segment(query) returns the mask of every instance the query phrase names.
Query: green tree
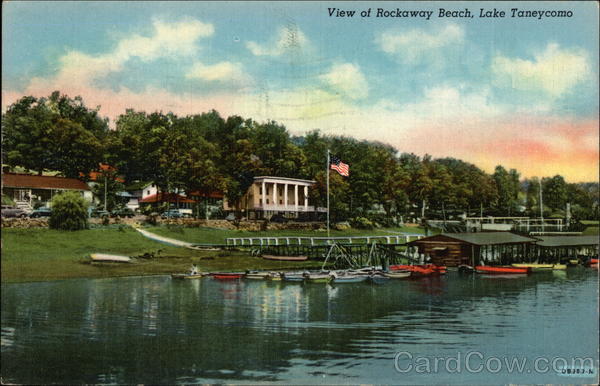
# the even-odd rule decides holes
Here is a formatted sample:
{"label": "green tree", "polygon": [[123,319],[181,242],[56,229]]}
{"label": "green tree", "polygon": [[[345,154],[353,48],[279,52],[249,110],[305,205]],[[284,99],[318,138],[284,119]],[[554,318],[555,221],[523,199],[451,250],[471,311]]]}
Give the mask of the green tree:
{"label": "green tree", "polygon": [[564,210],[566,205],[567,199],[567,185],[563,177],[559,175],[555,175],[554,177],[542,179],[543,199],[543,203],[549,207],[554,210]]}
{"label": "green tree", "polygon": [[84,198],[77,192],[68,191],[54,196],[52,200],[52,212],[48,222],[51,229],[67,230],[71,231],[85,229],[88,227],[88,204]]}
{"label": "green tree", "polygon": [[78,177],[80,173],[87,174],[96,167],[102,159],[102,151],[101,139],[107,135],[108,129],[107,121],[98,117],[98,110],[91,110],[86,107],[80,97],[72,99],[56,91],[48,98],[23,97],[9,107],[2,117],[2,128],[3,162],[11,166],[21,166],[29,170],[35,170],[41,175],[44,170],[56,170],[69,177]]}

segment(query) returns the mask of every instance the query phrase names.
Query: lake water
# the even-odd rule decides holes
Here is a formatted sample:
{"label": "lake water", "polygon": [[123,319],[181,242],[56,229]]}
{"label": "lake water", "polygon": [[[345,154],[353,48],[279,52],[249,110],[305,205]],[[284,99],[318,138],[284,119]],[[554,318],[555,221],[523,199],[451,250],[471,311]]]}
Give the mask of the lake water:
{"label": "lake water", "polygon": [[[173,281],[168,277],[123,278],[2,285],[2,307],[1,372],[3,382],[26,383],[182,383],[215,382],[254,383],[258,382],[301,383],[394,383],[489,384],[510,383],[594,383],[598,376],[598,272],[578,267],[567,272],[537,274],[516,278],[498,278],[452,273],[439,278],[394,281],[383,285],[361,283],[333,286],[322,284],[305,285],[257,281],[222,282],[208,278],[188,281]],[[506,360],[527,361],[522,371],[508,369]],[[571,363],[573,358],[593,358],[593,367],[579,362]]]}

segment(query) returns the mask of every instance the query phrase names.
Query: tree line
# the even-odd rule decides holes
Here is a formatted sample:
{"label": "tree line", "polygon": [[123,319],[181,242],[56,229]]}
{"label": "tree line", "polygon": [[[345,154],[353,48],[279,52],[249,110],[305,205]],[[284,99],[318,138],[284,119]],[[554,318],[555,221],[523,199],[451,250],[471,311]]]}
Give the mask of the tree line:
{"label": "tree line", "polygon": [[[402,152],[387,144],[371,141],[361,141],[345,136],[324,135],[316,129],[302,136],[293,136],[279,123],[272,121],[262,123],[235,115],[225,118],[215,111],[183,116],[160,112],[149,113],[128,109],[116,119],[114,129],[109,128],[108,119],[99,116],[99,108],[87,108],[80,97],[71,98],[56,91],[46,98],[24,97],[8,107],[2,118],[2,163],[11,167],[20,167],[40,174],[44,171],[56,171],[65,176],[83,179],[101,163],[112,165],[128,184],[137,181],[153,181],[163,192],[182,191],[186,192],[220,190],[232,204],[238,204],[256,176],[267,175],[316,180],[310,194],[314,206],[326,206],[326,155],[327,149],[350,165],[350,177],[343,177],[332,171],[330,181],[331,216],[335,221],[357,217],[373,218],[378,216],[390,219],[402,216],[446,218],[458,213],[493,215],[538,215],[540,182],[537,178],[521,179],[519,171],[498,166],[491,175],[472,164],[455,158],[435,158]],[[541,178],[545,216],[554,214],[563,215],[568,202],[574,216],[583,219],[598,218],[598,183],[567,183],[561,175]]]}

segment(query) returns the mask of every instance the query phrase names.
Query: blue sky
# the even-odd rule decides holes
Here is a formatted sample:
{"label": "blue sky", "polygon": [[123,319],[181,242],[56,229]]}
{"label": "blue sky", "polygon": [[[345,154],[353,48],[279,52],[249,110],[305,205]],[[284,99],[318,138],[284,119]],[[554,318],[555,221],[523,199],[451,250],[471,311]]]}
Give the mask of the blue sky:
{"label": "blue sky", "polygon": [[[423,2],[410,3],[382,2],[275,2],[42,2],[16,1],[3,3],[3,109],[22,95],[44,96],[57,89],[71,96],[81,95],[89,106],[102,105],[101,113],[112,119],[130,107],[146,111],[163,110],[185,115],[215,109],[223,115],[238,114],[261,121],[274,118],[297,135],[312,129],[390,143],[402,151],[463,158],[489,170],[499,163],[519,169],[525,175],[563,174],[570,180],[598,180],[598,11],[596,2],[499,2],[495,3]],[[571,18],[510,18],[510,8],[525,10],[568,10],[574,13]],[[418,18],[375,18],[376,8],[435,11],[430,20]],[[371,18],[330,18],[328,8],[360,11],[372,8]],[[475,18],[437,18],[439,8],[454,10],[470,9]],[[479,19],[479,8],[504,10],[509,15],[501,19]]]}

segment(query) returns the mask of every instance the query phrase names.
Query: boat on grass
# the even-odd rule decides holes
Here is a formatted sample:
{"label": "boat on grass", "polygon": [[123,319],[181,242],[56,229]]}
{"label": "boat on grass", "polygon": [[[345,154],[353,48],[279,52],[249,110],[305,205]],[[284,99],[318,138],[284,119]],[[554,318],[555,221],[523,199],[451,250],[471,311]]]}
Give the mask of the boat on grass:
{"label": "boat on grass", "polygon": [[100,253],[93,253],[89,255],[92,260],[92,262],[111,262],[124,263],[128,263],[133,262],[131,258],[127,256],[116,255]]}
{"label": "boat on grass", "polygon": [[263,260],[264,259],[270,260],[285,261],[306,261],[308,258],[308,256],[288,256],[268,255],[262,255]]}
{"label": "boat on grass", "polygon": [[527,274],[531,273],[531,267],[525,267],[519,268],[515,267],[497,266],[476,266],[474,270],[478,273],[487,274],[501,274],[505,275],[512,274]]}
{"label": "boat on grass", "polygon": [[510,265],[513,267],[520,268],[531,268],[532,272],[546,271],[555,270],[564,270],[568,267],[564,264],[547,264],[527,263],[523,263],[519,264],[514,264]]}

